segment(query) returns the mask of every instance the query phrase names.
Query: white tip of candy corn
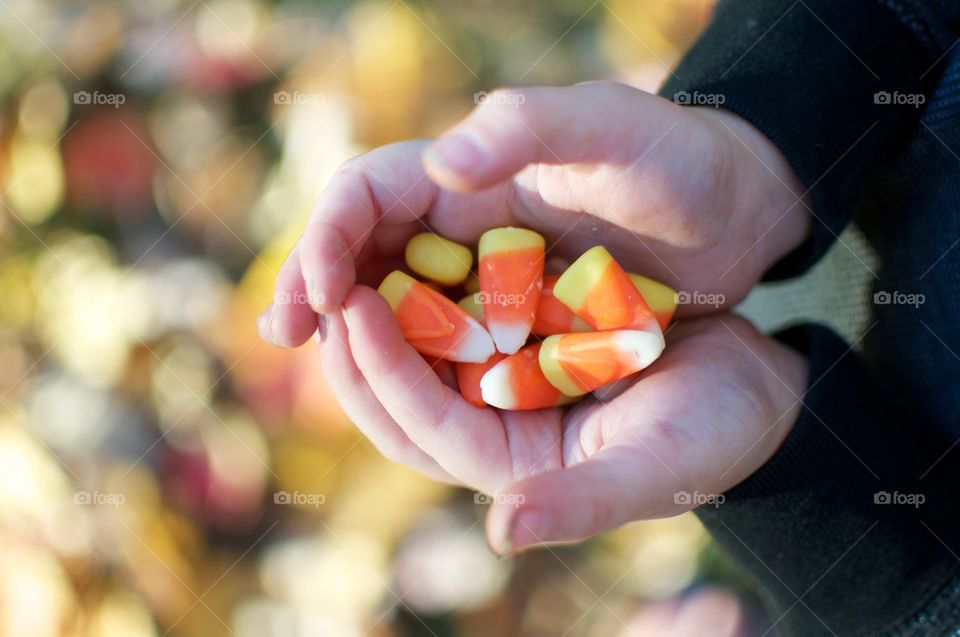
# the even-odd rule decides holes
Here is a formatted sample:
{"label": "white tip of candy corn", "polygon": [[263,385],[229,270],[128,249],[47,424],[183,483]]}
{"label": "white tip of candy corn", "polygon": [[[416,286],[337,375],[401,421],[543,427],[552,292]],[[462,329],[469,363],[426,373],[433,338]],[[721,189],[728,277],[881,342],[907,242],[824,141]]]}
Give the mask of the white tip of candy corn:
{"label": "white tip of candy corn", "polygon": [[457,355],[456,359],[458,362],[475,363],[485,363],[496,351],[493,340],[486,330],[476,321],[470,318],[469,324],[470,328],[462,339],[457,343]]}
{"label": "white tip of candy corn", "polygon": [[657,359],[663,351],[665,344],[662,333],[658,329],[654,331],[625,330],[616,332],[615,337],[620,352],[625,356],[629,356],[638,370],[645,368]]}
{"label": "white tip of candy corn", "polygon": [[492,337],[498,351],[510,355],[515,353],[521,349],[525,344],[530,333],[530,325],[514,323],[492,322],[487,318],[487,327]]}
{"label": "white tip of candy corn", "polygon": [[511,387],[510,367],[500,362],[485,373],[480,382],[481,394],[484,402],[491,406],[503,409],[511,409],[517,402]]}

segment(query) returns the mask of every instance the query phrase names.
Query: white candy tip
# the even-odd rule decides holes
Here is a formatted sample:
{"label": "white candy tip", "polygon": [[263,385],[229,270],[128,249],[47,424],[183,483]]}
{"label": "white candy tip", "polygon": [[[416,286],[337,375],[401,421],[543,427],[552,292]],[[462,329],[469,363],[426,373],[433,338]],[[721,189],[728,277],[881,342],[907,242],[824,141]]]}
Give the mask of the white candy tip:
{"label": "white candy tip", "polygon": [[663,335],[659,330],[656,332],[627,330],[616,332],[616,342],[621,352],[629,353],[637,371],[644,369],[659,357],[665,346]]}
{"label": "white candy tip", "polygon": [[503,409],[511,409],[517,403],[510,384],[509,366],[502,361],[486,372],[480,381],[481,395],[484,401],[491,406]]}
{"label": "white candy tip", "polygon": [[456,359],[458,362],[473,363],[484,363],[496,352],[495,347],[490,335],[480,324],[471,319],[470,328],[459,342],[457,348],[457,355]]}
{"label": "white candy tip", "polygon": [[514,354],[524,346],[530,333],[531,326],[518,323],[504,323],[487,320],[487,326],[495,344],[497,349],[501,352],[508,355]]}

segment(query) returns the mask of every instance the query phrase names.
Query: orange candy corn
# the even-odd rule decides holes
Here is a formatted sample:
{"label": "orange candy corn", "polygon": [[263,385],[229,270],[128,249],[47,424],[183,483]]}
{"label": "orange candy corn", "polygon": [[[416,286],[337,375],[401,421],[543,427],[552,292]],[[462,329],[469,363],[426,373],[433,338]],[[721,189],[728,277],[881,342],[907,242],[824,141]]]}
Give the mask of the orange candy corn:
{"label": "orange candy corn", "polygon": [[539,301],[543,275],[545,248],[544,238],[535,232],[520,228],[507,227],[489,230],[480,237],[478,250],[479,258],[480,300],[483,304],[487,328],[499,351],[508,354],[516,353],[524,345],[531,330]]}
{"label": "orange candy corn", "polygon": [[487,371],[508,356],[496,351],[486,363],[456,363],[455,367],[457,384],[461,395],[471,404],[477,407],[484,407],[488,405],[482,397],[481,380]]}
{"label": "orange candy corn", "polygon": [[623,330],[556,335],[546,338],[539,352],[539,364],[546,379],[559,391],[570,396],[578,396],[642,370],[658,358],[664,347],[664,341],[661,331]]}
{"label": "orange candy corn", "polygon": [[590,326],[584,321],[578,317],[564,304],[553,296],[553,288],[560,275],[548,275],[544,277],[539,304],[536,311],[535,318],[531,331],[538,336],[547,336],[565,333],[590,331]]}
{"label": "orange candy corn", "polygon": [[496,351],[493,342],[484,327],[452,301],[401,271],[394,271],[386,277],[377,290],[387,301],[393,310],[405,339],[420,353],[457,362],[483,363]]}
{"label": "orange candy corn", "polygon": [[539,361],[540,344],[537,343],[526,347],[514,354],[504,358],[483,375],[480,382],[482,399],[486,404],[503,409],[517,410],[538,409],[560,405],[573,401],[572,397],[564,395],[546,379],[541,369]]}
{"label": "orange candy corn", "polygon": [[658,322],[643,297],[622,267],[618,264],[603,246],[595,246],[584,253],[560,276],[553,289],[553,295],[595,330],[601,331],[606,330],[634,329],[655,332],[661,332]]}
{"label": "orange candy corn", "polygon": [[660,325],[661,330],[666,330],[677,306],[677,298],[676,291],[662,283],[635,273],[627,273],[630,279],[641,294]]}

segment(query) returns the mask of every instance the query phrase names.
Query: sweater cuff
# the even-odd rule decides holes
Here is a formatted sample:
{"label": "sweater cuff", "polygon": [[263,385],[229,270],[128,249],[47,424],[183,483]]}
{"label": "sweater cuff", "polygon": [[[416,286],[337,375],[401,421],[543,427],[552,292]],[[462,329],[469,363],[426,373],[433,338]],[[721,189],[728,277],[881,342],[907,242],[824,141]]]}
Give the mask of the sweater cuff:
{"label": "sweater cuff", "polygon": [[691,49],[659,93],[680,104],[721,106],[750,122],[778,147],[809,192],[813,212],[812,233],[808,241],[771,268],[765,279],[776,279],[797,275],[820,258],[848,222],[861,195],[861,188],[877,163],[915,125],[920,107],[938,74],[931,69],[939,55],[937,43],[918,36],[878,0],[783,0],[721,0],[711,26]]}
{"label": "sweater cuff", "polygon": [[727,493],[719,505],[702,507],[696,513],[719,542],[755,581],[768,597],[776,621],[792,635],[884,635],[925,607],[958,571],[958,562],[950,552],[960,554],[957,504],[943,487],[942,477],[929,469],[936,458],[918,439],[918,422],[902,416],[871,378],[869,370],[845,342],[824,327],[806,326],[784,331],[776,337],[810,357],[810,380],[800,416],[778,452],[751,477]]}

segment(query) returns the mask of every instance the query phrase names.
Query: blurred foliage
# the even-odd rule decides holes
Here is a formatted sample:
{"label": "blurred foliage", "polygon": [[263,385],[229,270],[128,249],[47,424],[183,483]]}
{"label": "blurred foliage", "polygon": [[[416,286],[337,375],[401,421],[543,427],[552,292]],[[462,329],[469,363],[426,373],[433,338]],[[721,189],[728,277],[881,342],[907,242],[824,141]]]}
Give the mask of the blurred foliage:
{"label": "blurred foliage", "polygon": [[693,516],[633,525],[578,547],[536,552],[514,560],[496,560],[483,543],[482,510],[469,493],[444,487],[381,459],[338,410],[310,347],[284,353],[258,342],[254,318],[270,299],[273,277],[321,189],[341,161],[367,148],[403,138],[434,135],[471,109],[475,92],[501,84],[566,83],[609,76],[653,90],[709,18],[709,0],[458,2],[180,0],[73,2],[5,0],[0,8],[0,532],[0,636],[177,636],[368,635],[613,635],[643,599],[671,596],[725,567],[702,557],[708,540]]}

